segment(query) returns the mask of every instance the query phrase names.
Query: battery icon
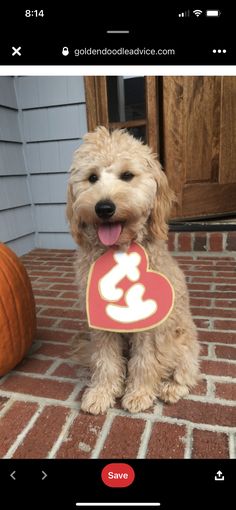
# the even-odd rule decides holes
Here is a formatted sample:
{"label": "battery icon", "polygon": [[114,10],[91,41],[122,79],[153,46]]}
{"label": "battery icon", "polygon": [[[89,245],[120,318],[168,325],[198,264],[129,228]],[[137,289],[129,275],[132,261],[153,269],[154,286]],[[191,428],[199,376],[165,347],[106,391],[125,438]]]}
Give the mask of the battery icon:
{"label": "battery icon", "polygon": [[206,16],[211,17],[219,17],[221,13],[219,10],[207,10],[206,12]]}

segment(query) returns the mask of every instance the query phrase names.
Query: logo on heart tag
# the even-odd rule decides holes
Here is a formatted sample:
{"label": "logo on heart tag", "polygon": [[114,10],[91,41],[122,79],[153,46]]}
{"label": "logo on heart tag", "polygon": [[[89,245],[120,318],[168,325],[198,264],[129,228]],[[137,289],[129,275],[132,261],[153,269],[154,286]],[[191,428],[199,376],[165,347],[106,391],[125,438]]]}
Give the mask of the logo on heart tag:
{"label": "logo on heart tag", "polygon": [[167,319],[173,307],[174,301],[174,291],[172,286],[168,279],[162,274],[148,269],[148,257],[144,249],[138,243],[133,243],[126,252],[117,251],[112,247],[96,260],[93,264],[89,273],[87,288],[86,304],[89,327],[97,329],[121,332],[130,332],[146,330],[154,327]]}

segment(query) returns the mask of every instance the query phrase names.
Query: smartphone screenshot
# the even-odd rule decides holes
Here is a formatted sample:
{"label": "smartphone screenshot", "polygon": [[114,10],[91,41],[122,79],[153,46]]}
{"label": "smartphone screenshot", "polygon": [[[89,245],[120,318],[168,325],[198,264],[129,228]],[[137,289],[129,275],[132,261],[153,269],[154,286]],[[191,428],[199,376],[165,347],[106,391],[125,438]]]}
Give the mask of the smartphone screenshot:
{"label": "smartphone screenshot", "polygon": [[4,29],[0,36],[0,465],[1,491],[5,510],[16,508],[147,508],[233,508],[236,467],[236,81],[236,58],[232,9],[223,4],[202,5],[156,6],[106,6],[5,7],[0,10]]}

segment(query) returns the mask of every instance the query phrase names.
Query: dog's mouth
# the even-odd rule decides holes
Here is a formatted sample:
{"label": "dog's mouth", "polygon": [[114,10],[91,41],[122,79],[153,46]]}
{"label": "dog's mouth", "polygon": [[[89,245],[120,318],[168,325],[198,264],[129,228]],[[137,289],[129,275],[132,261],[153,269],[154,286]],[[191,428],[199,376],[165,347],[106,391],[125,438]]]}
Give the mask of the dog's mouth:
{"label": "dog's mouth", "polygon": [[123,226],[121,222],[104,222],[98,226],[98,230],[97,231],[99,239],[103,245],[108,246],[112,246],[116,244],[118,242]]}

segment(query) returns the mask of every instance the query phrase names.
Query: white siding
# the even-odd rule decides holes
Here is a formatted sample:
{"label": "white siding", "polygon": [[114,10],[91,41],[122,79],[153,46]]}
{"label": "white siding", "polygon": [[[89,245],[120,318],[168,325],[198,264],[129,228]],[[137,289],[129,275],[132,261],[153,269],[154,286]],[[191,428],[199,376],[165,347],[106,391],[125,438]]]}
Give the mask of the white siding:
{"label": "white siding", "polygon": [[67,140],[59,141],[43,142],[28,144],[26,146],[27,163],[31,174],[36,173],[47,173],[60,172],[65,173],[65,170],[69,169],[71,164],[72,156],[73,152],[78,148],[82,141],[77,140]]}
{"label": "white siding", "polygon": [[50,107],[54,105],[66,105],[72,103],[76,104],[79,103],[85,103],[85,99],[83,77],[62,77],[58,76],[54,77],[46,76],[47,77],[39,76],[33,77],[22,77],[18,79],[18,106],[23,110],[28,109],[33,109],[46,106]]}
{"label": "white siding", "polygon": [[67,233],[68,229],[66,218],[66,208],[64,204],[62,204],[55,208],[54,205],[37,205],[35,208],[36,222],[37,232],[62,232]]}
{"label": "white siding", "polygon": [[22,138],[19,119],[19,115],[13,77],[0,77],[0,241],[5,243],[20,255],[27,252],[34,247],[35,230],[29,189],[27,181],[27,171],[24,159]]}
{"label": "white siding", "polygon": [[71,164],[73,153],[81,144],[81,140],[87,129],[85,97],[83,78],[79,77],[20,77],[15,79],[19,107],[21,111],[21,122],[30,187],[33,201],[37,236],[37,245],[43,248],[67,248],[74,247],[64,213],[66,202],[66,192],[69,168]]}
{"label": "white siding", "polygon": [[48,204],[53,203],[57,204],[66,202],[66,190],[67,184],[68,174],[42,174],[32,175],[30,179],[32,195],[34,204],[41,204],[45,203]]}
{"label": "white siding", "polygon": [[17,215],[15,209],[5,210],[0,215],[0,238],[2,242],[7,242],[26,235],[34,233],[34,227],[32,215],[32,211],[31,206],[25,206],[17,209]]}
{"label": "white siding", "polygon": [[66,193],[68,174],[68,170],[71,164],[73,153],[81,144],[81,140],[87,129],[85,97],[83,78],[79,77],[0,77],[0,241],[5,242],[19,254],[25,253],[36,246],[48,248],[75,248],[65,217]]}
{"label": "white siding", "polygon": [[0,142],[0,176],[24,174],[26,174],[26,169],[24,161],[23,152],[21,143],[14,143]]}

